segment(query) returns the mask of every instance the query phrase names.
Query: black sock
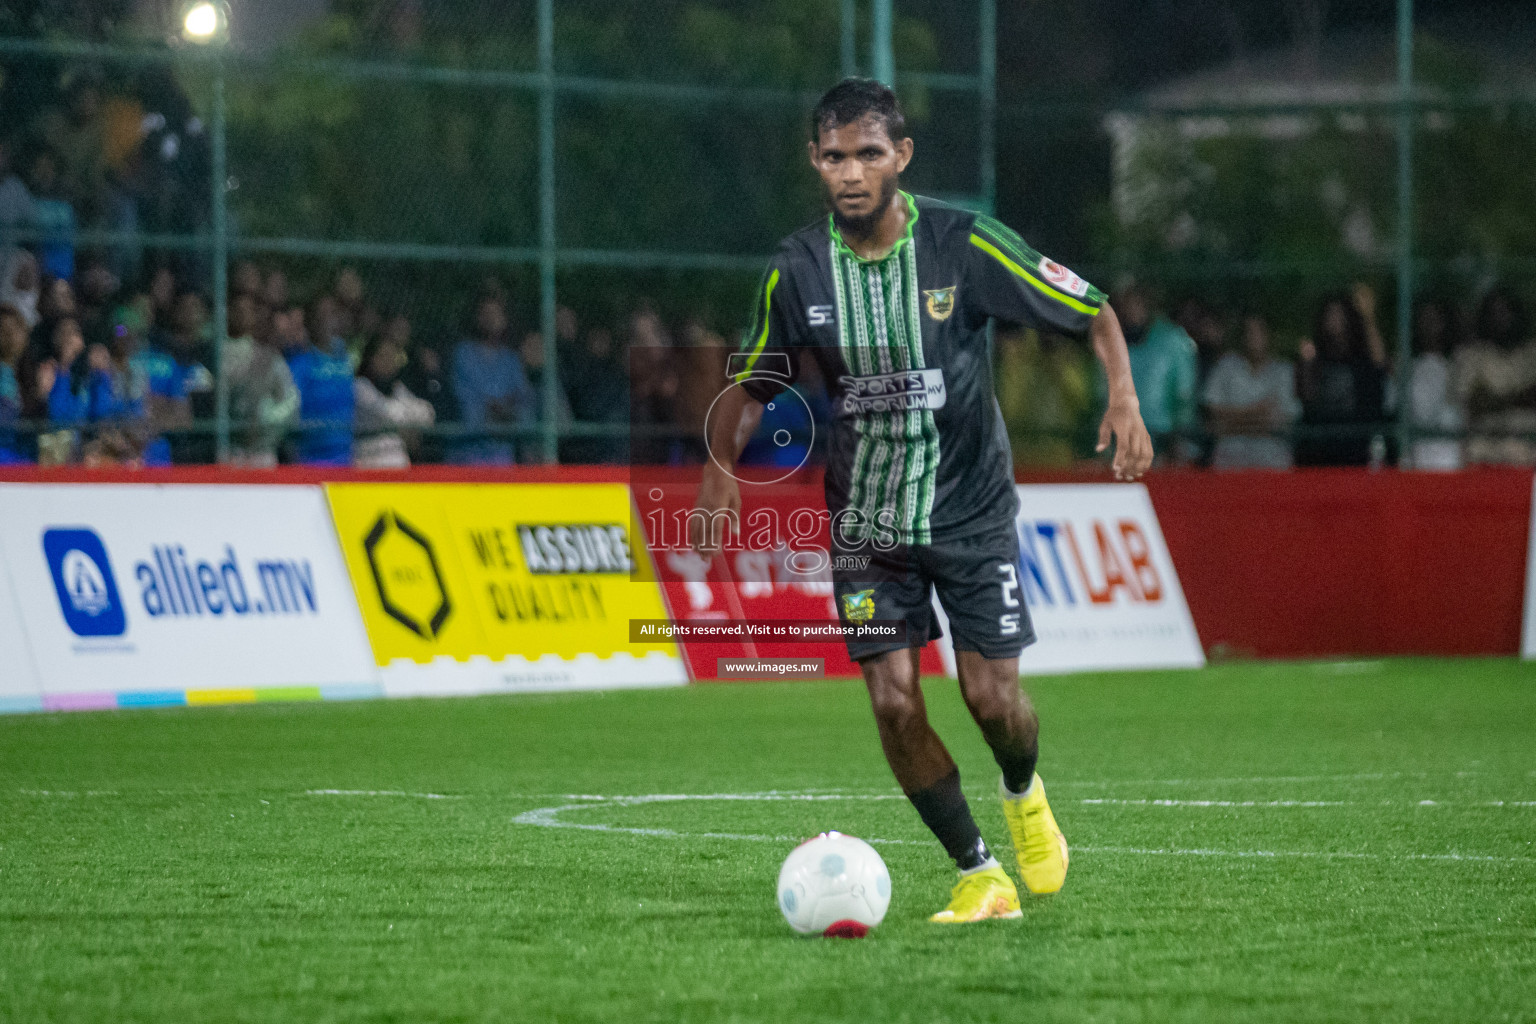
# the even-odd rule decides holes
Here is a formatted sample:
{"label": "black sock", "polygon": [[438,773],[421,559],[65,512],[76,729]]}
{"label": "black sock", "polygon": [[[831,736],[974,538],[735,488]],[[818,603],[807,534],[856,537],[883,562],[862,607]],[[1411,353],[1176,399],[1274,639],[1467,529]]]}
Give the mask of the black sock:
{"label": "black sock", "polygon": [[982,838],[960,787],[960,777],[957,769],[926,789],[907,795],[924,822],[936,836],[962,872],[981,866],[991,855]]}
{"label": "black sock", "polygon": [[1022,793],[1032,782],[1038,760],[1038,745],[1022,754],[1016,755],[1005,752],[994,752],[994,757],[1002,770],[1004,784],[1009,791],[1016,794]]}

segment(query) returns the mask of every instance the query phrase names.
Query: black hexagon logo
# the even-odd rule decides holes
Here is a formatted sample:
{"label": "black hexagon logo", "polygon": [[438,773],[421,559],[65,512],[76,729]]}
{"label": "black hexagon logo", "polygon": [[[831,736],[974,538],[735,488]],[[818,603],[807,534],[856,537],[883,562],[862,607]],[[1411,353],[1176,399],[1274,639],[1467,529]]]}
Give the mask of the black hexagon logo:
{"label": "black hexagon logo", "polygon": [[382,512],[364,539],[364,547],[383,609],[394,619],[423,639],[432,640],[438,637],[452,610],[452,604],[432,543],[424,533],[403,519],[393,509]]}

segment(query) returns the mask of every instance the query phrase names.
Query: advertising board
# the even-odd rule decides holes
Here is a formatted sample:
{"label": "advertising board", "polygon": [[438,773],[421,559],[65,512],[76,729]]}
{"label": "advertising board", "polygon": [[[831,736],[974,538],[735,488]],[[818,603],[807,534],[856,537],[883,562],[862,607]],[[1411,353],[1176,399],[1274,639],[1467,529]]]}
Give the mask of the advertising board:
{"label": "advertising board", "polygon": [[1021,655],[1020,668],[1025,675],[1110,669],[1190,668],[1204,666],[1204,655],[1181,586],[1146,488],[1138,484],[1019,485],[1020,510],[1017,519],[1021,551],[1017,594],[1029,610],[1038,640]]}
{"label": "advertising board", "polygon": [[367,686],[376,680],[361,621],[320,490],[305,486],[129,485],[16,485],[0,485],[0,542],[15,611],[46,706],[61,707],[257,699],[253,690]]}
{"label": "advertising board", "polygon": [[391,696],[654,686],[688,681],[675,643],[629,643],[629,619],[664,617],[663,602],[643,543],[637,541],[628,486],[621,484],[396,484],[347,483],[326,486],[332,514],[385,691]]}
{"label": "advertising board", "polygon": [[[739,536],[728,538],[721,553],[707,563],[687,546],[687,518],[695,497],[696,484],[646,484],[636,488],[636,501],[674,620],[758,622],[837,621],[829,559],[830,527],[821,485],[792,483],[742,486],[742,528]],[[821,658],[827,677],[857,677],[860,671],[848,658],[844,642],[837,639],[813,642],[753,640],[683,644],[694,679],[719,679],[718,660],[724,658]],[[931,645],[923,651],[923,672],[937,674],[945,671],[939,648]]]}
{"label": "advertising board", "polygon": [[1526,553],[1526,579],[1522,621],[1520,653],[1522,659],[1536,659],[1536,480],[1533,479],[1532,488],[1533,493]]}
{"label": "advertising board", "polygon": [[0,713],[42,710],[42,695],[30,649],[21,620],[3,550],[0,547]]}
{"label": "advertising board", "polygon": [[[1030,613],[1038,640],[1020,658],[1025,675],[1113,669],[1199,667],[1205,658],[1146,488],[1137,484],[1019,486],[1021,559],[1010,592]],[[637,489],[636,498],[674,619],[754,621],[836,620],[827,551],[828,519],[819,485],[744,486],[741,530],[709,564],[693,553],[686,544],[686,523],[694,492],[689,486],[647,486]],[[688,643],[683,646],[694,678],[716,679],[718,658],[824,658],[827,676],[858,676],[841,643],[761,642]],[[923,649],[924,673],[955,675],[947,618],[935,600],[946,638]]]}

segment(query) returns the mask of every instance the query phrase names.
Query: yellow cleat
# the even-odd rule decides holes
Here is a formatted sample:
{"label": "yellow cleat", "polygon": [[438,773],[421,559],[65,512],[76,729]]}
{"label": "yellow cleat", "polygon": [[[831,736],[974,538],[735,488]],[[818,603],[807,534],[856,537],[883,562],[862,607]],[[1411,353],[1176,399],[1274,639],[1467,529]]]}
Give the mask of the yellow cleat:
{"label": "yellow cleat", "polygon": [[1068,847],[1049,807],[1041,777],[1036,773],[1027,796],[1015,796],[1000,783],[1003,808],[1015,848],[1018,866],[1026,889],[1033,895],[1045,895],[1057,892],[1063,886],[1069,863]]}
{"label": "yellow cleat", "polygon": [[1020,918],[1022,914],[1015,884],[1001,868],[995,866],[962,876],[952,890],[951,901],[945,909],[931,916],[929,921],[939,923],[965,923],[998,918]]}

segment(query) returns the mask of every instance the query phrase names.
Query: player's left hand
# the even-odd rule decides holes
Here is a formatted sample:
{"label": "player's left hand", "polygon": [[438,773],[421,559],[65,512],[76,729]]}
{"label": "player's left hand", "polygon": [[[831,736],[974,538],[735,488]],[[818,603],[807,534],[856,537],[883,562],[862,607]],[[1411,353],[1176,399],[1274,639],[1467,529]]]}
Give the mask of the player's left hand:
{"label": "player's left hand", "polygon": [[1153,450],[1150,435],[1139,412],[1139,403],[1116,402],[1110,404],[1101,422],[1096,450],[1101,453],[1107,450],[1113,439],[1115,450],[1112,466],[1116,480],[1133,481],[1142,476],[1152,464]]}

